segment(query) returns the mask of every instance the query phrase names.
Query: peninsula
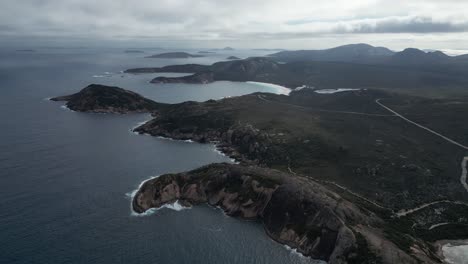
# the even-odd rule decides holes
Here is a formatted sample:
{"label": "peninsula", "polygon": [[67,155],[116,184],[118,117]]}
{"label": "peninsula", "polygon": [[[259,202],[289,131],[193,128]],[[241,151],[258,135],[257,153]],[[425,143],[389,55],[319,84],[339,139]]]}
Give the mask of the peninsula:
{"label": "peninsula", "polygon": [[[440,263],[441,257],[434,246],[438,240],[468,238],[468,223],[464,216],[468,214],[468,192],[460,182],[460,164],[466,153],[464,149],[403,119],[409,116],[417,124],[431,122],[431,128],[449,136],[461,145],[466,145],[468,141],[464,133],[468,128],[462,114],[467,112],[468,100],[430,99],[371,89],[344,90],[333,94],[320,92],[310,88],[298,89],[288,96],[260,93],[199,103],[160,104],[134,95],[129,108],[125,100],[117,111],[113,100],[106,100],[111,93],[120,98],[127,94],[125,90],[92,85],[75,95],[57,98],[71,102],[100,102],[98,108],[111,112],[132,112],[136,109],[151,112],[155,118],[134,130],[139,133],[200,142],[216,142],[218,149],[238,161],[239,165],[225,164],[213,164],[188,172],[164,175],[145,182],[134,196],[132,207],[138,213],[177,201],[187,206],[205,203],[220,207],[228,214],[236,217],[261,220],[268,235],[277,241],[295,248],[305,255],[335,263]],[[83,104],[77,111],[95,112],[96,104]],[[448,119],[452,121],[451,126],[445,125]]]}

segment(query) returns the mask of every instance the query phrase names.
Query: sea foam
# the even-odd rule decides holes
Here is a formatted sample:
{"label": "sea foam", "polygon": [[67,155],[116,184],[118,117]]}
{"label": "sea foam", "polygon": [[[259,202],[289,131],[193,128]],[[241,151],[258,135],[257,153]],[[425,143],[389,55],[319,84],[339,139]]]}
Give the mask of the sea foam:
{"label": "sea foam", "polygon": [[131,203],[130,204],[131,216],[137,216],[139,217],[151,215],[164,208],[173,210],[178,211],[184,210],[187,209],[191,209],[191,207],[186,207],[179,203],[178,199],[174,202],[169,204],[164,204],[163,206],[156,208],[151,208],[142,213],[138,213],[133,210],[132,203],[135,196],[138,191],[146,182],[159,177],[161,175],[156,175],[158,176],[153,176],[148,179],[145,180],[140,183],[137,189],[133,190],[132,192],[126,193],[126,197],[130,199]]}
{"label": "sea foam", "polygon": [[68,111],[75,112],[75,111],[69,108],[65,105],[60,106],[61,108]]}
{"label": "sea foam", "polygon": [[292,254],[298,256],[302,258],[309,258],[305,256],[302,253],[298,252],[299,251],[295,248],[291,248],[290,246],[286,245],[283,246]]}

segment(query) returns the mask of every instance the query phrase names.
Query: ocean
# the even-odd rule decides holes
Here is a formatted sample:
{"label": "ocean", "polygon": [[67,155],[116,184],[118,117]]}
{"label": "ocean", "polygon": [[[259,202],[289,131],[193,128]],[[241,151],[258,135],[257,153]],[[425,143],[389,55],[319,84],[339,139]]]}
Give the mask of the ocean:
{"label": "ocean", "polygon": [[240,220],[226,216],[221,210],[204,205],[185,210],[173,210],[178,208],[164,208],[145,216],[135,216],[130,209],[130,195],[144,180],[164,173],[185,171],[214,162],[232,162],[217,151],[213,145],[168,140],[131,133],[131,128],[149,119],[147,114],[114,115],[110,114],[89,114],[70,111],[63,107],[63,102],[50,102],[47,98],[74,93],[92,83],[112,85],[135,91],[151,99],[161,102],[174,103],[190,100],[201,101],[245,94],[257,91],[276,92],[275,87],[249,83],[218,82],[205,85],[172,84],[158,85],[148,83],[155,76],[170,76],[170,74],[153,74],[133,75],[121,73],[128,68],[188,63],[210,64],[232,55],[244,57],[264,54],[258,51],[220,51],[203,58],[183,59],[147,59],[143,56],[167,51],[145,49],[145,54],[123,53],[124,49],[81,48],[77,49],[41,48],[33,52],[18,52],[13,49],[0,50],[0,252],[0,263],[226,263],[319,263],[302,256],[271,240],[258,222]]}

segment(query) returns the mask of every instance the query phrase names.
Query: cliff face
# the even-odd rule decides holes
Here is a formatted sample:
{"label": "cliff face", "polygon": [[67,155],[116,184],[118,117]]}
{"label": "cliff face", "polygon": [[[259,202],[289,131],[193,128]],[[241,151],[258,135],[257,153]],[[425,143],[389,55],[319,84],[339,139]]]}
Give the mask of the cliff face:
{"label": "cliff face", "polygon": [[66,106],[72,110],[76,111],[85,112],[108,113],[120,113],[143,112],[152,112],[164,105],[147,99],[136,93],[116,87],[105,86],[103,85],[91,84],[77,93],[71,95],[52,98],[53,101],[67,101]]}
{"label": "cliff face", "polygon": [[228,215],[251,219],[257,219],[263,222],[266,232],[274,239],[297,249],[304,254],[316,259],[326,260],[330,263],[345,263],[352,258],[357,246],[355,237],[351,227],[357,223],[372,224],[379,223],[379,219],[363,211],[322,186],[309,180],[293,177],[275,170],[226,164],[214,164],[186,173],[164,175],[145,182],[135,196],[133,202],[134,211],[141,213],[149,209],[179,200],[183,204],[188,205],[207,203],[213,206],[220,206]]}

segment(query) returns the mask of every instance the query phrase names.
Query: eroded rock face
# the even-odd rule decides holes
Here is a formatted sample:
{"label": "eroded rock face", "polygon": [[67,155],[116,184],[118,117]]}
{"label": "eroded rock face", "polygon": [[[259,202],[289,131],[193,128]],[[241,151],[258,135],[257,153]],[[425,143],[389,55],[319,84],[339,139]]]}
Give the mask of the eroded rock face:
{"label": "eroded rock face", "polygon": [[160,108],[164,104],[157,103],[151,100],[147,99],[136,93],[131,91],[125,90],[121,88],[95,84],[91,84],[77,93],[71,95],[52,98],[53,101],[67,101],[66,106],[72,110],[76,111],[85,112],[108,113],[120,113],[143,112],[153,112]]}
{"label": "eroded rock face", "polygon": [[228,164],[212,164],[190,172],[177,174],[168,174],[145,182],[135,196],[133,202],[134,211],[141,213],[151,208],[158,207],[177,200],[188,205],[203,203],[221,207],[229,215],[244,218],[261,220],[268,234],[274,239],[297,249],[304,254],[316,259],[326,260],[330,263],[345,263],[351,258],[356,246],[356,240],[351,227],[357,223],[366,224],[372,224],[379,223],[379,219],[363,211],[322,186],[309,180],[291,176],[275,170]]}

